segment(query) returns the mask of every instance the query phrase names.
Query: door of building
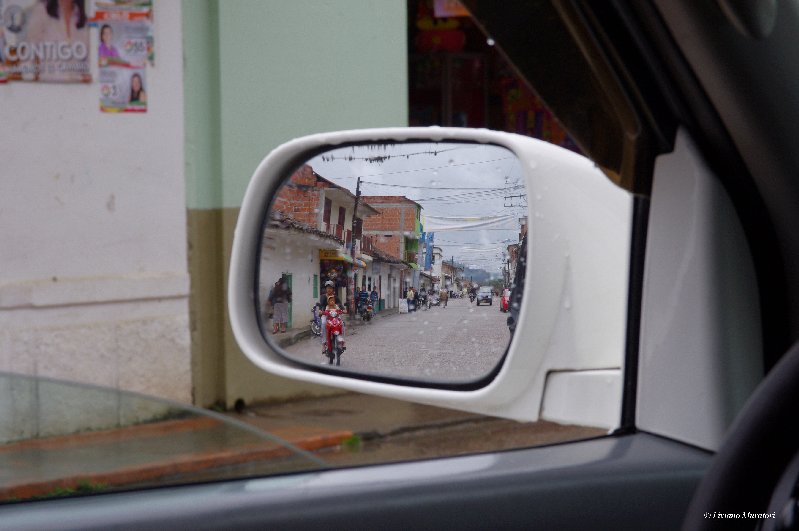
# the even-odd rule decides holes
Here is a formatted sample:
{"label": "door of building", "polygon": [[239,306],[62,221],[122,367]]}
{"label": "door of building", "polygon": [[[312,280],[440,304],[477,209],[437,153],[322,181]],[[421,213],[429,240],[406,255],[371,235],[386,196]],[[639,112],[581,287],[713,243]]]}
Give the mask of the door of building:
{"label": "door of building", "polygon": [[[292,325],[293,303],[289,301],[288,308],[288,315],[287,328],[291,329]],[[292,274],[288,273],[283,273],[282,278],[285,282],[289,290],[292,290]]]}

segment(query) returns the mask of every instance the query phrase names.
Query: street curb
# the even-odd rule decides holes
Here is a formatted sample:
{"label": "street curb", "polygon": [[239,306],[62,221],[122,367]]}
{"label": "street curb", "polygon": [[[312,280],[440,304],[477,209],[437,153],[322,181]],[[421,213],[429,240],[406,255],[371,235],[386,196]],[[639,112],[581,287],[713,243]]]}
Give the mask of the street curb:
{"label": "street curb", "polygon": [[309,338],[313,335],[309,328],[304,329],[306,330],[301,330],[291,335],[286,337],[282,337],[277,343],[281,348],[285,348],[294,344],[304,339]]}
{"label": "street curb", "polygon": [[[123,468],[106,472],[75,475],[49,480],[14,484],[0,488],[0,500],[22,500],[51,495],[62,489],[80,489],[82,485],[96,486],[98,493],[105,487],[130,485],[165,477],[195,472],[256,461],[264,461],[292,455],[295,451],[283,446],[271,446],[277,444],[269,442],[266,448],[252,445],[234,450],[226,450],[195,454],[167,461]],[[314,451],[339,445],[354,435],[352,431],[336,431],[325,434],[305,437],[286,441],[290,444],[308,451]]]}
{"label": "street curb", "polygon": [[85,445],[87,442],[94,443],[100,443],[117,440],[129,433],[134,434],[137,438],[162,436],[162,434],[205,429],[220,424],[219,420],[211,417],[204,416],[182,419],[174,419],[122,427],[62,435],[55,435],[38,438],[14,441],[0,445],[0,455],[9,453],[13,454],[16,450],[37,449],[58,449]]}

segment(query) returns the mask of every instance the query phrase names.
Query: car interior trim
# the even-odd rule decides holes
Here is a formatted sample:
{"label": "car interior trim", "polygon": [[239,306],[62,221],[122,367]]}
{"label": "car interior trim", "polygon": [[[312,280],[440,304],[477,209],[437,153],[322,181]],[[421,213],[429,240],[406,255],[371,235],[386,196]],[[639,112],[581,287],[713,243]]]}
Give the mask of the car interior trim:
{"label": "car interior trim", "polygon": [[589,513],[593,528],[629,529],[631,522],[646,522],[647,529],[673,529],[678,527],[696,485],[709,465],[710,453],[645,433],[494,453],[307,473],[256,479],[160,488],[127,493],[97,494],[90,497],[22,503],[0,507],[3,525],[17,530],[138,528],[245,529],[375,528],[386,529],[583,528]]}

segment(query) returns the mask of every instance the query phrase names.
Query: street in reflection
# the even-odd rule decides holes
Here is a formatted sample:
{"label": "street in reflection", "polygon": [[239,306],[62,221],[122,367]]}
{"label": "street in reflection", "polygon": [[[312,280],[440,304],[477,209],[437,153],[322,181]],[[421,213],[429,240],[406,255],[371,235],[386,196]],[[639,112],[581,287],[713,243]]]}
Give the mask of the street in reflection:
{"label": "street in reflection", "polygon": [[501,359],[512,337],[506,320],[518,307],[520,299],[512,297],[518,270],[524,268],[518,254],[527,230],[527,198],[518,159],[505,148],[491,145],[447,142],[347,146],[328,151],[300,166],[285,182],[273,202],[265,224],[259,274],[259,309],[264,334],[285,355],[302,363],[331,365],[366,374],[452,383],[473,381],[488,375]]}
{"label": "street in reflection", "polygon": [[[406,314],[386,311],[371,321],[365,322],[357,317],[347,329],[347,349],[342,357],[342,365],[349,371],[387,375],[403,378],[420,378],[437,381],[467,381],[489,373],[503,354],[510,340],[510,333],[506,324],[506,315],[493,306],[475,306],[467,297],[449,300],[446,308],[439,306]],[[292,358],[314,364],[325,362],[317,341],[303,340],[284,349]]]}

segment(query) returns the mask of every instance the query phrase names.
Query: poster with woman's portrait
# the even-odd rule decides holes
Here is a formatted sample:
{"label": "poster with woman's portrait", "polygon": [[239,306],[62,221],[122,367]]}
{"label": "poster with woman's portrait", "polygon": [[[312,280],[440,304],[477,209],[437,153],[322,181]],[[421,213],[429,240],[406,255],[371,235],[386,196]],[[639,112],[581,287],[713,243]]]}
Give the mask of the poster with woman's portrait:
{"label": "poster with woman's portrait", "polygon": [[89,61],[89,24],[85,0],[0,0],[0,55],[3,65],[0,69],[8,80],[59,82],[91,82],[91,75]]}
{"label": "poster with woman's portrait", "polygon": [[101,91],[100,107],[103,112],[146,112],[147,106],[146,75],[146,68],[131,68],[107,67],[100,69],[99,74],[100,87]]}
{"label": "poster with woman's portrait", "polygon": [[98,50],[97,50],[101,96],[100,107],[103,112],[146,112],[148,94],[146,72],[151,32],[150,9],[133,6],[118,5],[109,5],[105,7],[98,6],[93,22],[99,30]]}

